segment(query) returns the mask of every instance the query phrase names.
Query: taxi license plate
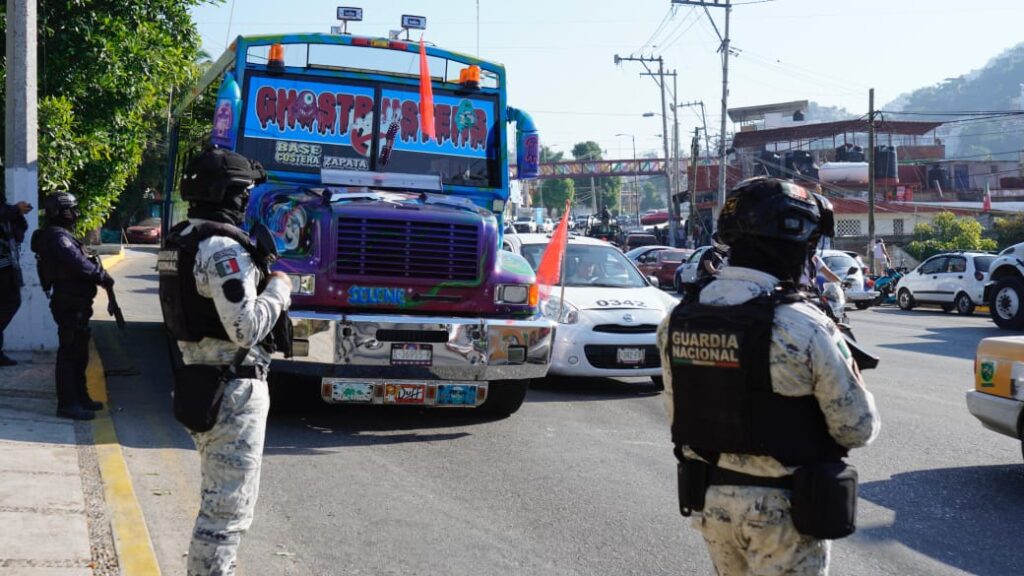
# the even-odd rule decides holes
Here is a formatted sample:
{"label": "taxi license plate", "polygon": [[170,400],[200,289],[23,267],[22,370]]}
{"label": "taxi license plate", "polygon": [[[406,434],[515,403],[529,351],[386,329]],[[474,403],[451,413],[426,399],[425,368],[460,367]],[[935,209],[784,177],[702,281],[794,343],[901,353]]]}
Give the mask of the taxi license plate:
{"label": "taxi license plate", "polygon": [[619,364],[640,364],[644,362],[645,356],[645,350],[642,348],[619,348],[617,351],[617,360]]}
{"label": "taxi license plate", "polygon": [[432,366],[432,347],[428,344],[392,344],[391,351],[391,364],[398,366]]}
{"label": "taxi license plate", "polygon": [[367,403],[372,402],[374,389],[372,384],[368,383],[348,382],[336,382],[332,382],[331,395],[331,400],[335,402],[356,402]]}

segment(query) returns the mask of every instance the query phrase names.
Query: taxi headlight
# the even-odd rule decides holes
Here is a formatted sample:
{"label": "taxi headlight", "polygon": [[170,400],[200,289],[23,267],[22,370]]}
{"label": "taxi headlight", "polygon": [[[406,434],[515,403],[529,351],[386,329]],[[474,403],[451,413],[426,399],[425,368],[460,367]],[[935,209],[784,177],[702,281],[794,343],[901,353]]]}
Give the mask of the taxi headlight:
{"label": "taxi headlight", "polygon": [[292,284],[291,295],[310,296],[315,293],[315,276],[311,274],[287,274]]}
{"label": "taxi headlight", "polygon": [[578,322],[579,318],[579,309],[568,302],[562,302],[558,297],[552,297],[543,304],[542,312],[545,317],[563,324],[574,324]]}
{"label": "taxi headlight", "polygon": [[520,284],[501,284],[496,287],[495,294],[495,302],[502,304],[514,304],[518,305],[527,304],[530,294],[530,285]]}

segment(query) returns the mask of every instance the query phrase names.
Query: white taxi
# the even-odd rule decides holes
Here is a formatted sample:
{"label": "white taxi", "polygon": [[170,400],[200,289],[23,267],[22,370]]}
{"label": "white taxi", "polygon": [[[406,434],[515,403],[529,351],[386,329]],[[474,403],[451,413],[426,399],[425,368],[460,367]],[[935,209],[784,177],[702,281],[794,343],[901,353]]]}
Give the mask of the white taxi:
{"label": "white taxi", "polygon": [[[549,375],[615,377],[648,376],[657,384],[661,384],[660,358],[656,344],[656,328],[677,303],[677,299],[661,290],[647,278],[615,247],[599,239],[570,236],[564,266],[565,287],[563,300],[561,286],[553,286],[550,295],[540,304],[544,315],[558,322]],[[551,238],[541,234],[520,234],[520,252],[536,269]]]}

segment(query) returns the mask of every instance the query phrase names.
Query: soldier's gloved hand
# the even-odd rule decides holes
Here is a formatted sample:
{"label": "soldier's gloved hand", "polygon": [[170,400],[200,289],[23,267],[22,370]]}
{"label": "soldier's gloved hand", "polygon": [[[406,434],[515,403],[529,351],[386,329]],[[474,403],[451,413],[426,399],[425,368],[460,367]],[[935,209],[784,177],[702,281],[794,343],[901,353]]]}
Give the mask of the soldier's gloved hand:
{"label": "soldier's gloved hand", "polygon": [[114,287],[115,282],[112,276],[104,271],[100,280],[100,285],[105,289],[110,289]]}

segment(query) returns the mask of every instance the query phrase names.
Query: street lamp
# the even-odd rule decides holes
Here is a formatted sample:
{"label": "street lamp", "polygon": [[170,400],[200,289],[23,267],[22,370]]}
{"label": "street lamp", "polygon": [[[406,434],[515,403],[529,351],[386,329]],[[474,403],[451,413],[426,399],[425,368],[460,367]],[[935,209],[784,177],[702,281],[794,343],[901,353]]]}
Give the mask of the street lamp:
{"label": "street lamp", "polygon": [[[636,226],[640,225],[639,190],[638,185],[638,174],[639,168],[637,161],[635,142],[635,135],[631,134],[620,133],[615,135],[617,137],[629,136],[632,140],[634,180],[634,200],[636,216]],[[621,204],[621,194],[620,196],[620,205],[619,212],[622,213]]]}

